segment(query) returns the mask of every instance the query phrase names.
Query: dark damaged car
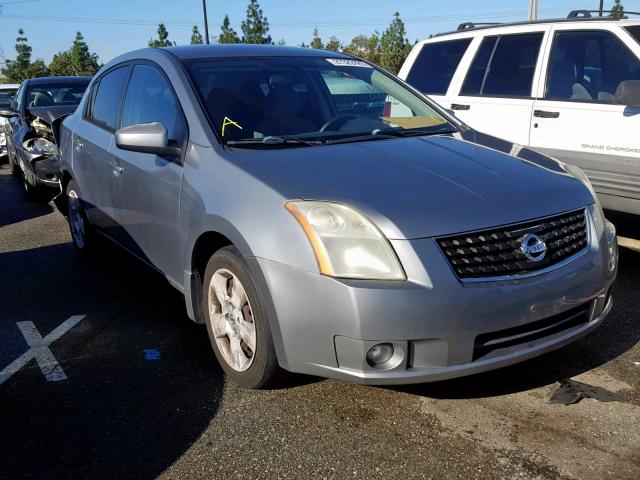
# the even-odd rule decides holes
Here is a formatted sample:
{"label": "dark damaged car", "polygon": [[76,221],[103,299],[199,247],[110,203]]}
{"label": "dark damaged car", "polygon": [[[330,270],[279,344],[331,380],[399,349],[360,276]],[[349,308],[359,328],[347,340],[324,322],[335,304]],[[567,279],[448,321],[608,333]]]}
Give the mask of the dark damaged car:
{"label": "dark damaged car", "polygon": [[6,119],[5,128],[8,158],[13,173],[22,176],[25,192],[31,196],[39,193],[50,197],[59,191],[59,172],[60,168],[58,145],[60,126],[64,118],[75,111],[91,79],[90,77],[45,77],[25,80],[20,86],[10,107],[0,108],[0,116]]}

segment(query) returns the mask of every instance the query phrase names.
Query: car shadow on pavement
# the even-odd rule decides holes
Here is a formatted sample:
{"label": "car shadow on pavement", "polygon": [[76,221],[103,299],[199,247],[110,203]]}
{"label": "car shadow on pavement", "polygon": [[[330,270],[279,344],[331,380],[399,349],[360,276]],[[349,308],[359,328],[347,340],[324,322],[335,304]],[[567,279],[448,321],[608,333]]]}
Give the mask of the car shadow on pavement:
{"label": "car shadow on pavement", "polygon": [[91,260],[79,259],[70,242],[52,246],[0,254],[0,369],[4,368],[29,348],[15,322],[31,321],[43,337],[72,315],[87,315],[84,319],[51,345],[51,351],[64,370],[67,380],[47,382],[34,359],[0,386],[0,443],[2,447],[2,478],[155,478],[176,461],[199,437],[217,413],[223,389],[223,373],[215,360],[204,328],[186,319],[183,298],[162,277],[143,266],[136,260],[112,247],[105,248]]}
{"label": "car shadow on pavement", "polygon": [[3,165],[0,169],[0,227],[16,223],[49,214],[53,211],[53,207],[48,203],[44,201],[38,202],[35,201],[31,202],[26,199],[19,177],[12,176],[9,172],[8,167]]}
{"label": "car shadow on pavement", "polygon": [[[590,334],[567,346],[558,350],[516,365],[480,374],[445,381],[398,387],[393,388],[412,394],[439,399],[466,399],[498,396],[520,392],[552,384],[560,380],[567,379],[596,368],[618,357],[632,348],[640,341],[640,324],[637,320],[637,313],[640,309],[640,297],[632,286],[637,284],[640,277],[640,253],[621,248],[619,277],[613,291],[614,307],[611,313],[599,328]],[[621,285],[625,285],[626,291],[622,291]]]}

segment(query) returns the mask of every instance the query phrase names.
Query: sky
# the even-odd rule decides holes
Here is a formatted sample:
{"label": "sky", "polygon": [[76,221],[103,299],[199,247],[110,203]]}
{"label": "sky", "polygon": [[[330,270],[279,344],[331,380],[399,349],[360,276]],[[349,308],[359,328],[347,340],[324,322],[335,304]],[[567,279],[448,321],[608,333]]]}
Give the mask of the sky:
{"label": "sky", "polygon": [[[77,31],[82,32],[91,50],[99,55],[101,62],[106,62],[119,54],[146,46],[149,39],[156,36],[157,23],[164,22],[167,26],[170,39],[180,44],[190,43],[192,25],[197,24],[204,33],[201,0],[0,0],[0,46],[7,59],[15,58],[14,46],[18,28],[23,28],[33,49],[32,58],[42,58],[48,63],[54,54],[69,48]],[[346,44],[356,35],[382,31],[387,27],[395,11],[399,12],[405,23],[409,39],[413,41],[427,37],[432,34],[455,29],[459,23],[468,21],[485,22],[507,22],[527,19],[529,0],[260,0],[260,4],[270,23],[270,33],[274,42],[283,39],[288,45],[309,44],[315,25],[324,41],[333,34]],[[240,34],[240,23],[245,16],[248,0],[207,0],[210,37],[217,38],[224,15],[229,14],[233,26]],[[598,9],[598,0],[539,0],[539,18],[563,18],[573,9]],[[640,0],[622,0],[627,11],[640,11]],[[615,0],[605,0],[605,7],[609,9]]]}

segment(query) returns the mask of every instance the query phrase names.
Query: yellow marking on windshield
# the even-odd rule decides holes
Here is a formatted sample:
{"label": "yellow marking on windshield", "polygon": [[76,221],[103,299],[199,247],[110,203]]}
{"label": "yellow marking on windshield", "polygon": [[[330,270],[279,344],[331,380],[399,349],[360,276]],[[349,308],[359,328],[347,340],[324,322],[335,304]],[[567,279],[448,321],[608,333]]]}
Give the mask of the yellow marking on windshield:
{"label": "yellow marking on windshield", "polygon": [[421,128],[439,125],[446,123],[444,119],[436,117],[426,116],[415,116],[411,117],[380,117],[381,120],[388,124],[397,125],[404,129]]}
{"label": "yellow marking on windshield", "polygon": [[241,130],[243,129],[241,125],[234,121],[229,118],[230,117],[225,116],[223,120],[222,128],[222,132],[221,133],[224,138],[225,133],[225,129],[227,125],[232,125],[236,127]]}

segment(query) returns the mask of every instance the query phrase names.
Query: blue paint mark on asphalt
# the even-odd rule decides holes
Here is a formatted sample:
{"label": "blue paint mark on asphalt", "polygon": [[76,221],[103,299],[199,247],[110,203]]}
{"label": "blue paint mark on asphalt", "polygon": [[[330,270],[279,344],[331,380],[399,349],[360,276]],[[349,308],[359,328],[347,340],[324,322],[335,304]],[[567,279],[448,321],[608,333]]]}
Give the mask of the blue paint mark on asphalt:
{"label": "blue paint mark on asphalt", "polygon": [[151,361],[155,361],[160,359],[160,352],[156,349],[144,349],[145,356],[145,360]]}

